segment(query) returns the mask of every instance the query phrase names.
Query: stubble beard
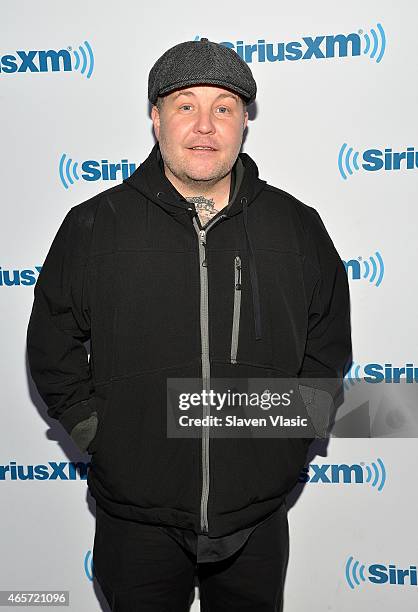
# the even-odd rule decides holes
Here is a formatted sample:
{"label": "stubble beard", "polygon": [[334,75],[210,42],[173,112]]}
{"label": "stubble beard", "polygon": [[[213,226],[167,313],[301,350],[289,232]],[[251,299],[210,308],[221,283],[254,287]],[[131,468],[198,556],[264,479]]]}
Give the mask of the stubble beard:
{"label": "stubble beard", "polygon": [[237,155],[234,159],[224,160],[219,164],[214,167],[205,175],[203,171],[193,170],[192,164],[183,159],[178,159],[175,155],[171,155],[168,149],[160,141],[160,150],[165,165],[174,176],[183,184],[193,190],[201,190],[202,194],[207,191],[230,173],[235,162]]}

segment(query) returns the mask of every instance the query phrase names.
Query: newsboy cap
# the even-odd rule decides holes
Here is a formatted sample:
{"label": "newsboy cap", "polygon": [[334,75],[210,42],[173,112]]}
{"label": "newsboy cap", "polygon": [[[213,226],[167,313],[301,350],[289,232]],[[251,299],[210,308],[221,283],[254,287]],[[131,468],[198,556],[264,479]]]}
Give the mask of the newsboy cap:
{"label": "newsboy cap", "polygon": [[220,44],[210,41],[206,37],[199,40],[182,42],[165,51],[151,68],[148,79],[148,97],[151,103],[155,104],[158,97],[178,89],[189,86],[203,84],[216,85],[233,91],[241,96],[248,104],[254,100],[256,96],[257,87],[250,68],[246,62],[232,49]]}

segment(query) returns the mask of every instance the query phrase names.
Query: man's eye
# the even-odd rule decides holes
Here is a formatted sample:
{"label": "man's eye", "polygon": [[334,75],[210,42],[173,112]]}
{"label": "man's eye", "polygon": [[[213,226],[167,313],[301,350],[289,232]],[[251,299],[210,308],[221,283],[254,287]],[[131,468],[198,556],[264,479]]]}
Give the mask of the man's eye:
{"label": "man's eye", "polygon": [[[223,109],[228,112],[229,112],[229,109],[227,107],[223,106],[221,107],[217,107],[222,110]],[[220,113],[223,114],[227,114],[224,112]]]}
{"label": "man's eye", "polygon": [[191,109],[191,105],[190,104],[188,105],[185,104],[183,105],[179,108],[190,107]]}

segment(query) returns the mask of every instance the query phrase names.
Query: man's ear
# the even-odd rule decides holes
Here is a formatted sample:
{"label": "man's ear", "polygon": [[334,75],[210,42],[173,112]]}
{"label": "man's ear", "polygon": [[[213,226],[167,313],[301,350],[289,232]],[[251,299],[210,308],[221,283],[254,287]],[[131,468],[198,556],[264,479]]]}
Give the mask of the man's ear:
{"label": "man's ear", "polygon": [[243,130],[244,131],[246,129],[248,121],[248,117],[249,117],[248,111],[245,111],[244,115]]}
{"label": "man's ear", "polygon": [[158,108],[154,105],[151,110],[151,116],[153,124],[155,136],[156,136],[157,140],[159,140],[160,122],[160,114]]}

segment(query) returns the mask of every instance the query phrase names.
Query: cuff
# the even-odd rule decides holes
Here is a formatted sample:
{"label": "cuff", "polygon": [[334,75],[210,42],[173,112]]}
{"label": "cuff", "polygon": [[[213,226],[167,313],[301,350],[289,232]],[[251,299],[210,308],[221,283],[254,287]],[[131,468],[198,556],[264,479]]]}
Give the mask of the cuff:
{"label": "cuff", "polygon": [[333,396],[328,392],[324,390],[299,384],[299,390],[310,418],[316,434],[316,437],[321,438],[325,438],[329,436],[330,424],[334,406]]}
{"label": "cuff", "polygon": [[92,395],[88,400],[84,400],[80,402],[69,407],[61,416],[59,421],[65,429],[71,436],[71,432],[76,425],[82,421],[89,418],[92,414],[94,410],[94,398]]}

